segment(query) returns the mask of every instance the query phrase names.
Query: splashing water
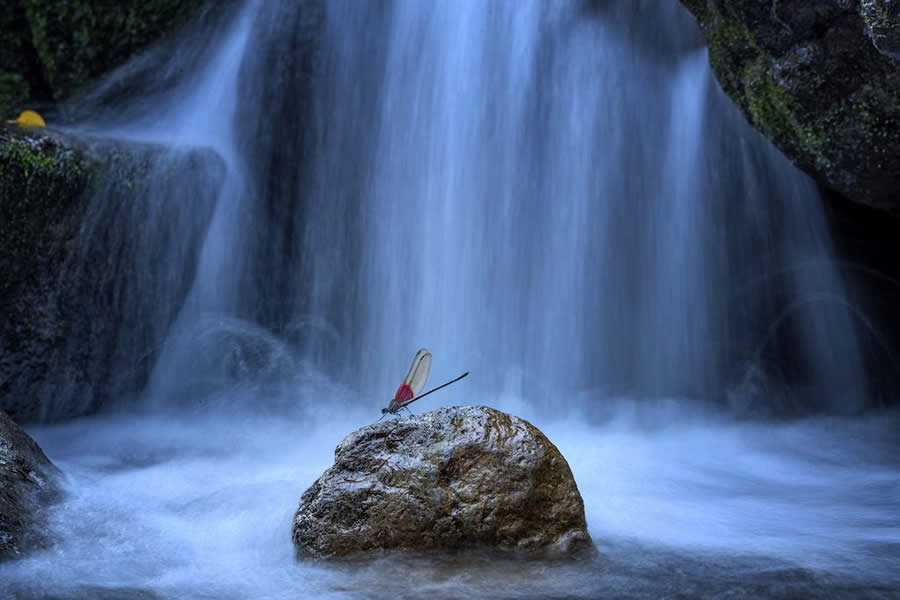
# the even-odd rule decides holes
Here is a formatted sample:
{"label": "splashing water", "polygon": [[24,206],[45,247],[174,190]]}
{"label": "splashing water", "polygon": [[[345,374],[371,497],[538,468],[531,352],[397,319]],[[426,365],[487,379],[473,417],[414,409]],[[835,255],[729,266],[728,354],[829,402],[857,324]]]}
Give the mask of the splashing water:
{"label": "splashing water", "polygon": [[[193,284],[156,366],[149,397],[169,397],[180,378],[172,370],[198,350],[189,330],[213,314],[269,330],[318,368],[364,390],[392,387],[392,374],[423,343],[440,355],[436,378],[473,366],[474,385],[496,391],[518,377],[531,401],[556,409],[553,397],[595,390],[602,394],[675,395],[719,402],[750,370],[794,389],[804,409],[854,414],[868,405],[866,379],[854,326],[859,316],[834,265],[816,188],[745,124],[714,86],[694,26],[676,4],[660,10],[676,31],[664,35],[642,22],[651,3],[608,3],[603,10],[584,3],[424,4],[400,0],[382,5],[247,2],[241,9],[179,39],[172,56],[153,70],[161,52],[151,52],[87,97],[101,114],[107,136],[210,147],[229,165],[212,219],[198,210],[198,223],[206,223]],[[109,92],[124,83],[153,91],[127,102]],[[751,412],[782,413],[783,403],[760,394]],[[185,267],[177,262],[151,274],[164,280]],[[154,238],[140,252],[158,253]],[[75,129],[97,131],[89,121]]]}
{"label": "splashing water", "polygon": [[[68,497],[54,512],[50,526],[59,541],[52,549],[0,567],[0,586],[19,598],[70,597],[258,598],[493,597],[532,598],[660,597],[677,589],[692,596],[727,597],[742,593],[760,597],[897,597],[898,497],[896,417],[861,420],[822,418],[791,423],[750,425],[691,411],[680,403],[617,402],[615,419],[599,424],[573,419],[541,422],[515,398],[477,398],[533,418],[567,457],[584,498],[589,529],[601,553],[596,560],[568,563],[511,561],[491,556],[417,556],[331,564],[295,560],[289,528],[300,494],[331,462],[333,448],[345,432],[372,421],[372,413],[348,407],[347,390],[314,378],[291,386],[289,397],[299,401],[327,397],[331,410],[236,413],[220,405],[201,413],[97,416],[70,424],[32,428],[31,433],[67,475]],[[244,388],[243,401],[268,400],[273,392]]]}

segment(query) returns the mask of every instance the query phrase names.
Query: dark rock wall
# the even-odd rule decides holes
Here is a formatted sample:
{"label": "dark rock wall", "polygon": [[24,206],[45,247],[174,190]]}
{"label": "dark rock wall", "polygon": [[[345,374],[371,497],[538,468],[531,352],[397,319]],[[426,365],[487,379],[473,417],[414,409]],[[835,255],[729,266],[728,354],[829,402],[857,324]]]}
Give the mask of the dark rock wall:
{"label": "dark rock wall", "polygon": [[0,377],[0,407],[18,419],[36,420],[36,400],[32,386],[56,378],[50,373],[68,378],[73,385],[79,385],[82,378],[65,373],[69,369],[58,361],[62,348],[70,338],[73,322],[67,326],[60,322],[60,309],[56,296],[57,285],[63,266],[77,239],[79,215],[85,211],[87,191],[101,170],[101,164],[96,159],[53,138],[41,135],[31,135],[14,127],[5,127],[0,133],[0,270],[5,274],[0,283]]}
{"label": "dark rock wall", "polygon": [[726,93],[734,100],[751,122],[800,167],[851,200],[897,213],[900,207],[900,63],[885,53],[897,24],[891,24],[888,4],[873,0],[681,0],[696,16],[709,44],[711,66]]}
{"label": "dark rock wall", "polygon": [[820,181],[827,220],[838,257],[839,268],[851,291],[846,301],[855,316],[876,405],[894,404],[900,392],[900,321],[895,308],[900,300],[900,267],[894,257],[900,249],[897,232],[900,227],[900,58],[900,4],[887,0],[681,0],[695,16],[708,42],[710,64],[722,87],[743,112],[748,120],[800,167]]}
{"label": "dark rock wall", "polygon": [[0,297],[5,297],[12,293],[45,261],[50,260],[60,252],[66,242],[57,235],[61,229],[71,230],[66,224],[78,209],[79,200],[100,167],[96,160],[50,137],[24,135],[15,126],[0,126],[0,188],[3,197],[0,206],[0,270],[5,275],[0,281]]}
{"label": "dark rock wall", "polygon": [[77,140],[39,130],[5,127],[0,134],[0,270],[8,274],[0,284],[0,408],[19,422],[56,420],[90,413],[111,398],[135,392],[143,385],[170,323],[174,320],[193,279],[193,266],[224,175],[224,165],[215,153],[200,149],[172,152],[146,145]]}
{"label": "dark rock wall", "polygon": [[900,4],[893,0],[860,0],[860,13],[865,23],[867,32],[874,46],[881,52],[892,59],[900,60]]}
{"label": "dark rock wall", "polygon": [[[96,2],[88,0],[10,0],[0,11],[0,118],[11,118],[26,104],[40,107],[64,100],[96,78],[123,63],[149,44],[176,29],[194,15],[207,0],[123,0],[116,2]],[[222,0],[210,4],[214,11]]]}
{"label": "dark rock wall", "polygon": [[822,189],[827,221],[838,258],[838,267],[847,282],[851,282],[849,302],[856,317],[857,333],[861,341],[860,346],[864,351],[872,395],[872,406],[895,406],[900,398],[900,313],[896,310],[900,303],[900,265],[895,257],[900,255],[900,217],[848,200],[836,192]]}

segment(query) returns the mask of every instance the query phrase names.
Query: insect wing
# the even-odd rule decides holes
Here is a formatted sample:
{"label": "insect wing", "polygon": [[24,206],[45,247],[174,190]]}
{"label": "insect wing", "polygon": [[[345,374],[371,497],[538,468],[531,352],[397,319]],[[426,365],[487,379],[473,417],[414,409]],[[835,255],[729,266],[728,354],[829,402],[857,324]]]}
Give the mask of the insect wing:
{"label": "insect wing", "polygon": [[412,391],[414,396],[420,394],[423,390],[426,384],[430,371],[432,360],[432,354],[427,349],[423,348],[416,353],[409,371],[403,383],[408,385]]}
{"label": "insect wing", "polygon": [[409,371],[385,411],[391,413],[395,413],[404,405],[408,403],[416,397],[424,388],[430,371],[432,356],[428,349],[422,348],[416,354],[411,364]]}

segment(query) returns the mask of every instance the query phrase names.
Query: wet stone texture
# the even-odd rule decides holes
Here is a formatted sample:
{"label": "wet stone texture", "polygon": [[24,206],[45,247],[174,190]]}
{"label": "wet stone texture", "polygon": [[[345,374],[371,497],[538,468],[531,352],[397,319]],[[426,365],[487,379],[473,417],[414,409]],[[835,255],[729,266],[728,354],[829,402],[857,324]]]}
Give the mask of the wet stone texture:
{"label": "wet stone texture", "polygon": [[865,23],[867,32],[874,46],[882,53],[896,60],[900,60],[900,3],[896,0],[860,0],[860,13]]}
{"label": "wet stone texture", "polygon": [[801,168],[846,197],[859,203],[900,214],[900,75],[900,63],[897,59],[900,3],[890,0],[681,0],[695,16],[709,44],[709,62],[722,87],[755,126]]}
{"label": "wet stone texture", "polygon": [[60,493],[57,480],[58,471],[35,442],[14,422],[4,412],[0,410],[0,560],[19,557],[27,550],[33,547],[43,545],[44,540],[40,530],[40,523],[44,510]]}
{"label": "wet stone texture", "polygon": [[18,423],[55,421],[95,412],[105,401],[121,398],[142,388],[169,324],[174,320],[193,278],[194,264],[224,176],[224,161],[208,148],[169,149],[158,145],[68,135],[50,128],[26,128],[0,123],[0,315],[0,408]]}
{"label": "wet stone texture", "polygon": [[586,525],[583,502],[567,462],[548,438],[527,421],[487,407],[449,407],[418,415],[384,421],[359,429],[345,438],[335,450],[335,463],[304,493],[293,523],[293,540],[299,557],[341,557],[369,551],[391,549],[426,550],[450,550],[478,547],[542,556],[564,556],[594,549]]}

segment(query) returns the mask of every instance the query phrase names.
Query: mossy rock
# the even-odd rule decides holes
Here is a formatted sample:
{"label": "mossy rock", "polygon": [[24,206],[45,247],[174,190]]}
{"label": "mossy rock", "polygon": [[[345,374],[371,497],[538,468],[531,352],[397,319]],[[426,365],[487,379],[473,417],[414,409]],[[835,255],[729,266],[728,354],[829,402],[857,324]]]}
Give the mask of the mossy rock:
{"label": "mossy rock", "polygon": [[8,295],[35,267],[36,262],[44,261],[58,251],[64,240],[59,238],[58,231],[76,210],[81,197],[98,173],[100,165],[96,158],[63,143],[56,137],[5,124],[0,129],[0,191],[0,269],[5,274],[0,283],[0,296]]}
{"label": "mossy rock", "polygon": [[681,0],[697,18],[709,44],[710,64],[725,92],[737,103],[753,126],[757,128],[799,166],[827,186],[856,201],[893,212],[900,212],[900,77],[900,63],[879,51],[872,43],[858,3],[835,0],[815,0],[808,2],[760,2],[756,0]]}
{"label": "mossy rock", "polygon": [[[49,412],[40,406],[43,393],[36,388],[46,386],[46,395],[60,391],[50,383],[62,378],[77,389],[87,385],[81,368],[69,369],[63,357],[74,340],[71,336],[82,332],[83,326],[71,299],[87,292],[88,285],[82,289],[63,284],[66,267],[81,242],[79,229],[94,189],[98,186],[109,166],[105,160],[89,151],[85,144],[43,128],[24,128],[5,124],[0,127],[0,269],[5,275],[0,281],[0,309],[5,319],[0,325],[0,407],[19,422],[42,421]],[[92,339],[84,337],[79,341],[89,345]],[[92,316],[84,312],[85,323],[89,323]]]}
{"label": "mossy rock", "polygon": [[[99,139],[75,138],[47,129],[1,125],[0,130],[0,272],[0,315],[0,408],[19,422],[52,421],[91,413],[107,399],[135,391],[142,386],[166,328],[174,318],[192,279],[199,245],[225,173],[222,158],[206,148],[171,150],[157,145]],[[136,280],[158,283],[154,277],[164,277],[169,301],[160,293],[148,294]],[[187,221],[194,227],[188,241],[175,239],[172,230]],[[173,272],[145,263],[162,260]]]}

